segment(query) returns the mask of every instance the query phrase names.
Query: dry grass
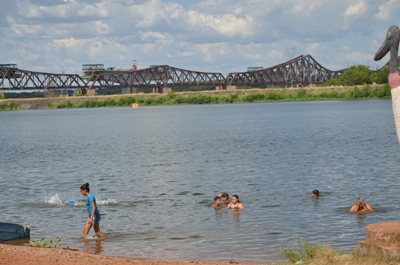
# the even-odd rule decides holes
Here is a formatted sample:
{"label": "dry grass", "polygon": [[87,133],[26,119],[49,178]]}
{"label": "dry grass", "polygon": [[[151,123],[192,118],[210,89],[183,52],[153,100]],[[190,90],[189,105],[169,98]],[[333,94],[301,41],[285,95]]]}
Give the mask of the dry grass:
{"label": "dry grass", "polygon": [[[280,265],[293,264],[297,264],[324,265],[329,264],[342,265],[400,265],[400,259],[389,260],[385,260],[384,256],[377,254],[372,254],[367,256],[360,253],[357,249],[349,253],[341,253],[337,250],[333,250],[330,245],[320,245],[314,246],[308,245],[308,240],[300,240],[296,239],[294,246],[297,250],[290,250],[290,248],[281,248],[280,252],[282,257],[286,258],[287,253],[294,253],[301,259],[293,260],[289,261],[289,263],[283,263]],[[283,249],[286,254],[282,254]],[[312,253],[312,255],[308,254]]]}

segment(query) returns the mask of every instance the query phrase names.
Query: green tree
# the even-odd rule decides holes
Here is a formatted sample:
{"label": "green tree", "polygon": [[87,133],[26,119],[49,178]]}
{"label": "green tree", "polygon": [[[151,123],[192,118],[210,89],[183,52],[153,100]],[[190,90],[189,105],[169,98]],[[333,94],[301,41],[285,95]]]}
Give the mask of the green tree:
{"label": "green tree", "polygon": [[376,83],[379,84],[384,84],[388,83],[388,77],[390,70],[390,68],[389,67],[385,67],[384,69],[371,75],[371,81]]}
{"label": "green tree", "polygon": [[367,66],[363,65],[358,65],[356,66],[352,66],[341,75],[340,80],[342,81],[343,85],[350,86],[356,85],[371,84],[371,82],[370,78],[371,72],[369,68]]}

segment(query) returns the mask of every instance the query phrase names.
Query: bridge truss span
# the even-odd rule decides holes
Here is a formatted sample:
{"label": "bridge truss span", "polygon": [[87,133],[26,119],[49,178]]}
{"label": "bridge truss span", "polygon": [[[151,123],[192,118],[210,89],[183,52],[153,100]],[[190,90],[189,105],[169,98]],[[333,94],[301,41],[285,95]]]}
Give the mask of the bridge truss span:
{"label": "bridge truss span", "polygon": [[323,83],[330,79],[340,76],[346,69],[336,71],[332,71],[322,66],[310,55],[305,56],[301,55],[284,63],[271,67],[260,70],[235,73],[229,73],[226,79],[228,85],[266,85],[270,84],[274,85],[291,84],[300,84]]}
{"label": "bridge truss span", "polygon": [[210,85],[225,85],[225,77],[220,73],[208,73],[188,70],[167,66],[169,65],[160,65],[156,66],[153,66],[149,68],[137,70],[119,71],[94,71],[89,81],[101,83],[104,86],[113,86],[117,85],[123,87],[136,87],[151,86],[160,87],[177,86]]}
{"label": "bridge truss span", "polygon": [[73,74],[55,74],[22,70],[15,68],[0,68],[0,89],[12,89],[16,90],[25,89],[52,89],[75,88],[85,88],[86,86],[85,82],[79,75]]}
{"label": "bridge truss span", "polygon": [[211,86],[260,85],[277,85],[323,83],[332,78],[340,76],[346,69],[336,71],[332,71],[322,66],[310,55],[305,56],[301,55],[284,63],[271,67],[254,71],[230,73],[225,77],[220,73],[211,73],[187,70],[173,67],[166,65],[158,65],[143,69],[119,70],[94,70],[89,73],[89,78],[84,78],[76,74],[55,74],[22,70],[17,68],[5,67],[0,66],[0,89],[19,90],[52,89],[84,89],[107,88],[137,88],[136,91],[141,87],[156,87],[160,88],[180,86],[201,86],[199,85]]}

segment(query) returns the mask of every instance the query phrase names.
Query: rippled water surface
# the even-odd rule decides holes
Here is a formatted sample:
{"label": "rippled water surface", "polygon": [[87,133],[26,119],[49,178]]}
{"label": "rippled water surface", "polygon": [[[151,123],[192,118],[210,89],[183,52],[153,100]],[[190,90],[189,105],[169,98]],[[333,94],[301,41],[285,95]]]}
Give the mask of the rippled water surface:
{"label": "rippled water surface", "polygon": [[[390,100],[369,100],[365,101],[345,101],[152,107],[79,109],[13,111],[0,112],[0,172],[1,184],[0,203],[1,221],[30,225],[33,239],[61,237],[63,245],[93,253],[160,260],[236,261],[262,263],[282,260],[276,252],[280,245],[290,246],[296,237],[309,238],[311,243],[331,243],[336,249],[353,250],[357,241],[365,239],[365,229],[368,224],[380,222],[399,221],[400,146],[396,137]],[[105,241],[91,240],[86,245],[81,237],[87,213],[78,187],[88,181],[102,213],[101,229],[108,237]],[[226,209],[216,210],[211,208],[213,197],[221,192],[238,194],[246,209],[237,213]],[[349,208],[360,195],[377,211],[360,215],[347,213]],[[321,190],[321,198],[316,201],[311,200],[312,189]],[[78,200],[78,206],[66,205],[67,200]]]}

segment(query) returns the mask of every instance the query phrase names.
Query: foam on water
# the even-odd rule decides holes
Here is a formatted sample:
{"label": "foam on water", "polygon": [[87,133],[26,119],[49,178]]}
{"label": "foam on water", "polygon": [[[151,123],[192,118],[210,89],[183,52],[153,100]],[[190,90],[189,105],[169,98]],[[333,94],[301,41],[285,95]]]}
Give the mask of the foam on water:
{"label": "foam on water", "polygon": [[46,195],[45,200],[45,204],[58,205],[62,205],[63,203],[58,194],[59,193],[54,193],[56,194],[53,194],[48,197]]}
{"label": "foam on water", "polygon": [[[80,201],[72,199],[61,199],[59,193],[54,193],[56,194],[51,194],[49,197],[45,196],[45,205],[60,206],[66,205],[71,206],[85,206],[85,201]],[[113,205],[118,204],[118,200],[111,198],[109,198],[104,200],[98,199],[96,201],[97,205]]]}
{"label": "foam on water", "polygon": [[119,202],[115,199],[110,198],[108,199],[103,200],[99,199],[96,199],[96,204],[99,205],[111,205],[116,204]]}

